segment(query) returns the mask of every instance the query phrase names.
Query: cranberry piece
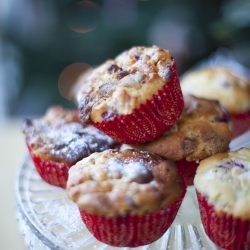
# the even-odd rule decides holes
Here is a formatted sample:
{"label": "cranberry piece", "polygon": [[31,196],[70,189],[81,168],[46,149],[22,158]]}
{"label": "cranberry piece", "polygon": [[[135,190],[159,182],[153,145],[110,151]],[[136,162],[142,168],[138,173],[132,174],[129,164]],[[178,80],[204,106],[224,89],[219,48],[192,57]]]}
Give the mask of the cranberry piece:
{"label": "cranberry piece", "polygon": [[103,118],[104,122],[108,122],[109,120],[113,119],[119,115],[106,111],[100,116]]}
{"label": "cranberry piece", "polygon": [[222,106],[221,105],[222,112],[223,110],[223,115],[219,117],[216,118],[216,122],[222,122],[229,123],[230,121],[231,116],[230,115],[226,108]]}
{"label": "cranberry piece", "polygon": [[136,55],[134,55],[135,60],[138,61],[140,58],[140,56]]}
{"label": "cranberry piece", "polygon": [[237,159],[234,161],[234,165],[243,169],[244,169],[244,165],[240,160]]}
{"label": "cranberry piece", "polygon": [[218,166],[219,168],[228,169],[232,168],[232,164],[229,160],[228,162],[222,164]]}

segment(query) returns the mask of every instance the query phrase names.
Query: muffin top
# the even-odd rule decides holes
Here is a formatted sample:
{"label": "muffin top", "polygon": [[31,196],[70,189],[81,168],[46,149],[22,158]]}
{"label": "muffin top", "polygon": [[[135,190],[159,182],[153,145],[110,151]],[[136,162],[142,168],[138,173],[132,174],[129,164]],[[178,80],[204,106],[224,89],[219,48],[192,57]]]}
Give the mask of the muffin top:
{"label": "muffin top", "polygon": [[108,121],[120,115],[124,115],[131,114],[134,109],[139,108],[141,104],[145,104],[147,100],[151,99],[153,95],[157,93],[165,84],[171,80],[173,72],[175,71],[174,61],[169,51],[165,50],[156,46],[150,47],[133,47],[129,50],[125,51],[119,55],[113,60],[109,60],[92,71],[88,76],[83,78],[81,90],[78,95],[80,115],[83,123]]}
{"label": "muffin top", "polygon": [[134,215],[140,215],[157,210],[175,202],[183,195],[185,189],[179,176],[174,163],[171,161],[162,159],[160,156],[144,151],[140,151],[132,149],[128,149],[121,152],[114,150],[106,150],[100,153],[94,153],[88,157],[78,162],[69,169],[69,176],[67,184],[67,190],[69,198],[76,202],[78,207],[89,213],[111,217],[129,214]]}
{"label": "muffin top", "polygon": [[235,114],[239,114],[244,113],[250,110],[250,83],[243,76],[241,77],[237,76],[233,73],[228,68],[222,67],[212,68],[214,67],[206,67],[191,72],[184,75],[181,81],[181,87],[184,94],[191,94],[196,96],[214,100],[218,100],[230,113]]}
{"label": "muffin top", "polygon": [[50,160],[58,162],[64,162],[68,164],[72,164],[94,152],[100,152],[106,149],[111,148],[116,145],[115,141],[91,125],[85,127],[81,124],[79,116],[77,111],[65,109],[60,106],[54,106],[49,108],[43,117],[36,119],[25,119],[23,123],[23,133],[25,134],[26,140],[28,146],[36,156],[46,160]]}
{"label": "muffin top", "polygon": [[184,158],[188,161],[198,161],[220,152],[224,152],[228,150],[231,139],[231,132],[229,128],[230,118],[226,110],[221,107],[218,101],[207,100],[190,95],[184,95],[184,110],[179,120],[166,132],[155,140],[147,143],[130,145],[132,147],[137,149],[150,151],[158,154],[165,158],[176,161]]}
{"label": "muffin top", "polygon": [[209,204],[214,206],[217,213],[225,212],[237,218],[240,218],[244,220],[250,220],[250,171],[250,148],[243,148],[235,151],[217,154],[206,159],[201,162],[197,170],[194,182],[195,187],[199,193],[207,198]]}

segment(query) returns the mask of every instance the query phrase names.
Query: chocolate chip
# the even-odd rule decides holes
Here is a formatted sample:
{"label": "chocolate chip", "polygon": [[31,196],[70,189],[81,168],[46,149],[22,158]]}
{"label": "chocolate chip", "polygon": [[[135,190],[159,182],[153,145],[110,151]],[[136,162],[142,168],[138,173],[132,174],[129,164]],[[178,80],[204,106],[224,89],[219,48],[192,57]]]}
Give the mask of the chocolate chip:
{"label": "chocolate chip", "polygon": [[121,71],[116,74],[116,78],[119,80],[123,78],[124,77],[130,73],[127,71]]}
{"label": "chocolate chip", "polygon": [[113,64],[109,66],[107,70],[108,70],[109,73],[113,73],[118,71],[120,69],[117,65]]}

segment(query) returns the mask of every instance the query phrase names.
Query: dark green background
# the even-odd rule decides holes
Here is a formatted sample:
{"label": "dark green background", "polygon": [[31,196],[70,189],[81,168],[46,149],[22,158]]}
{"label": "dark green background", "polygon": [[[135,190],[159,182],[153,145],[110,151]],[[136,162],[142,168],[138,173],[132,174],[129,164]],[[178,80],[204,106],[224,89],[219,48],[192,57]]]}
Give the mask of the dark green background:
{"label": "dark green background", "polygon": [[[175,46],[172,54],[175,58],[180,75],[201,60],[205,59],[220,47],[228,48],[239,62],[250,68],[250,34],[250,7],[248,1],[219,1],[181,0],[177,1],[157,0],[145,1],[123,0],[105,0],[93,1],[101,7],[97,10],[75,11],[71,17],[69,9],[79,1],[59,0],[31,0],[27,1],[20,1],[17,5],[13,5],[3,20],[1,29],[3,53],[2,53],[3,63],[9,60],[14,64],[18,73],[13,77],[11,69],[4,71],[6,75],[4,85],[12,84],[8,91],[16,87],[16,94],[7,98],[6,114],[10,116],[42,115],[49,105],[61,104],[67,107],[76,107],[72,102],[63,98],[58,91],[58,78],[63,69],[74,62],[84,62],[94,67],[109,58],[114,57],[124,50],[136,45],[142,45],[149,46],[160,41],[164,46],[168,45],[168,39],[175,37],[180,37],[184,51],[178,48],[179,43],[163,48],[171,50],[171,46]],[[86,33],[79,33],[70,29],[66,24],[91,25],[90,19],[99,24],[94,30]],[[164,37],[165,41],[155,39],[154,32]]]}

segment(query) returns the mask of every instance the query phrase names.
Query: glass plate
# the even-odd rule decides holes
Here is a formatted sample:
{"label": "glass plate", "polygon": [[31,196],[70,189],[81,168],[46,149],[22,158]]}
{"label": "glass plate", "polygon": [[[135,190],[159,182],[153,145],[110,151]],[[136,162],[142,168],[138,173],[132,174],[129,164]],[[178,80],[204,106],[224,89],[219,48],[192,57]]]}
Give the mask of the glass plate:
{"label": "glass plate", "polygon": [[[120,249],[127,250],[130,248],[117,248],[106,245],[96,240],[89,232],[81,220],[77,206],[67,196],[65,190],[50,185],[44,182],[37,173],[29,156],[27,155],[17,171],[15,192],[17,201],[17,208],[16,210],[18,225],[26,243],[31,250],[55,250],[109,250]],[[212,250],[220,248],[211,242],[204,232],[199,213],[195,191],[193,186],[188,187],[186,195],[174,222],[167,232],[158,240],[152,244],[132,249],[141,250]],[[233,150],[243,147],[250,147],[250,131],[231,142],[230,147]]]}
{"label": "glass plate", "polygon": [[[96,240],[89,232],[80,217],[76,204],[67,198],[65,190],[50,185],[44,182],[37,173],[29,156],[26,156],[23,163],[18,170],[16,182],[17,214],[17,218],[20,230],[26,243],[30,249],[41,250],[55,249],[60,250],[78,250],[123,249],[127,250],[130,248],[117,248],[106,245]],[[132,249],[155,250],[177,249],[180,250],[220,249],[210,241],[204,232],[200,219],[196,197],[193,185],[188,189],[182,205],[170,229],[158,240],[152,244]]]}

